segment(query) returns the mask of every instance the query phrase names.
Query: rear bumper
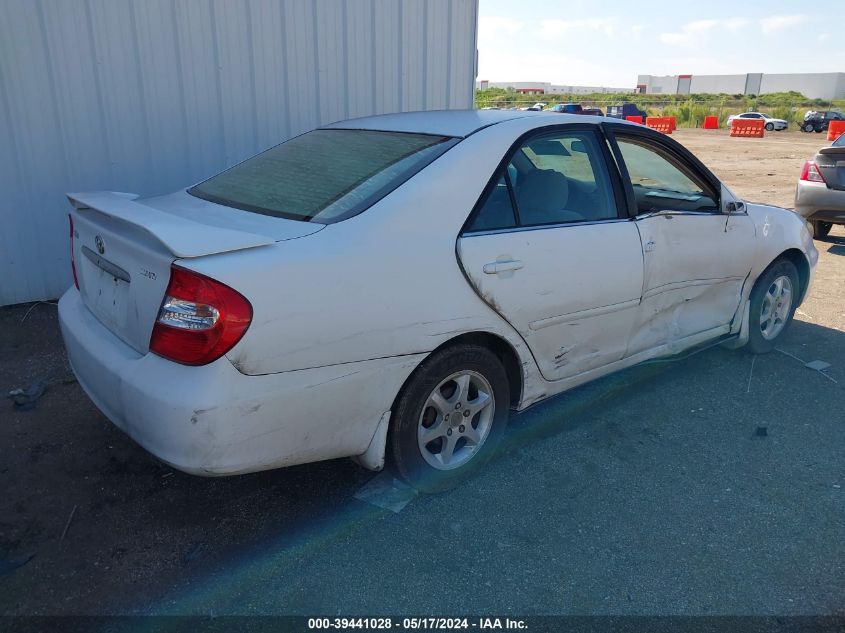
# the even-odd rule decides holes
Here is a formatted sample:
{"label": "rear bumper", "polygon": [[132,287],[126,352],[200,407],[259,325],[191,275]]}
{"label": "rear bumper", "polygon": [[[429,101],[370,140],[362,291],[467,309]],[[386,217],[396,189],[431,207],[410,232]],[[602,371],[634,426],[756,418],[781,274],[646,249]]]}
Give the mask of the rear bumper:
{"label": "rear bumper", "polygon": [[421,359],[421,354],[259,376],[245,376],[224,357],[204,367],[186,367],[150,353],[141,355],[109,332],[84,305],[76,288],[71,288],[59,301],[60,324],[70,363],[81,385],[93,402],[111,421],[156,457],[180,470],[197,475],[228,475],[360,454],[367,450],[382,414],[389,409],[402,383]]}
{"label": "rear bumper", "polygon": [[795,211],[806,219],[824,220],[839,223],[845,223],[845,191],[830,189],[823,183],[799,181],[796,190]]}

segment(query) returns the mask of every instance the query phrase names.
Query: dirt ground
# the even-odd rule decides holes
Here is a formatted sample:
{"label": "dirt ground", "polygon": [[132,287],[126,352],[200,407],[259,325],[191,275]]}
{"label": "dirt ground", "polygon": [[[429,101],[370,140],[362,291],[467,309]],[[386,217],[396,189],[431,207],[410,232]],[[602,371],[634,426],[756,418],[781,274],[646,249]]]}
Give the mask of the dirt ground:
{"label": "dirt ground", "polygon": [[[356,614],[455,615],[462,613],[619,614],[843,614],[845,591],[845,482],[842,465],[845,353],[845,229],[835,226],[829,239],[815,242],[821,254],[814,285],[779,353],[758,357],[716,348],[674,363],[634,368],[566,394],[513,418],[504,456],[471,483],[451,493],[416,499],[399,514],[379,510],[352,497],[374,475],[344,460],[223,479],[202,479],[174,472],[141,449],[103,418],[75,383],[66,363],[52,303],[0,308],[0,393],[47,379],[48,389],[31,410],[15,410],[5,397],[0,406],[0,615],[167,613],[178,614]],[[774,132],[762,140],[728,138],[725,131],[679,130],[672,136],[689,147],[739,194],[750,200],[790,206],[801,163],[822,144],[821,136]],[[818,358],[833,364],[825,374],[805,368],[802,362]]]}

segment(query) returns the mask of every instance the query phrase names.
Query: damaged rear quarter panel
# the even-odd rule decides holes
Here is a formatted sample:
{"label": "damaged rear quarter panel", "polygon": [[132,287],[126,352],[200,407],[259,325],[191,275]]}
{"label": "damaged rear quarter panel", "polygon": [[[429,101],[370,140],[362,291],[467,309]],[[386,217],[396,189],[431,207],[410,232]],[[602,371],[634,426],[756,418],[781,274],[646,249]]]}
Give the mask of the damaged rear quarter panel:
{"label": "damaged rear quarter panel", "polygon": [[461,271],[455,253],[455,243],[462,225],[511,139],[510,133],[493,140],[483,138],[486,130],[462,141],[417,175],[364,212],[305,237],[251,250],[217,255],[191,261],[191,267],[231,286],[248,298],[253,307],[253,322],[243,338],[226,356],[244,374],[261,375],[411,354],[427,353],[464,332],[491,332],[507,340],[521,357],[531,358],[518,334],[476,295]]}

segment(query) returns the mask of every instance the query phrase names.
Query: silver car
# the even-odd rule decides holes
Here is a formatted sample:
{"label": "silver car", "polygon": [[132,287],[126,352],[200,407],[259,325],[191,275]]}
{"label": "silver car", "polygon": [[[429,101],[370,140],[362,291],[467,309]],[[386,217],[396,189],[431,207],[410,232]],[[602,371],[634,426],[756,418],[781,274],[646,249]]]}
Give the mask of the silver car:
{"label": "silver car", "polygon": [[741,114],[728,116],[728,128],[734,119],[747,120],[764,120],[765,122],[764,126],[766,131],[779,131],[787,129],[788,125],[788,121],[781,119],[777,119],[766,113],[756,112],[746,112]]}
{"label": "silver car", "polygon": [[812,224],[815,238],[825,238],[829,233],[833,224],[845,224],[845,135],[841,135],[830,146],[821,148],[813,159],[805,161],[796,189],[795,210]]}

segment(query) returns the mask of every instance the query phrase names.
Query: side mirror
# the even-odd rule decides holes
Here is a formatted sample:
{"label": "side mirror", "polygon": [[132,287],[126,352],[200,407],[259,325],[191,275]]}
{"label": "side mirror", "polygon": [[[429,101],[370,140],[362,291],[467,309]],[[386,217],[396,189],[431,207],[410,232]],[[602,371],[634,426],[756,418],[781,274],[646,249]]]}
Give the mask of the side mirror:
{"label": "side mirror", "polygon": [[745,206],[742,201],[731,201],[726,204],[726,210],[729,215],[731,214],[744,212]]}

